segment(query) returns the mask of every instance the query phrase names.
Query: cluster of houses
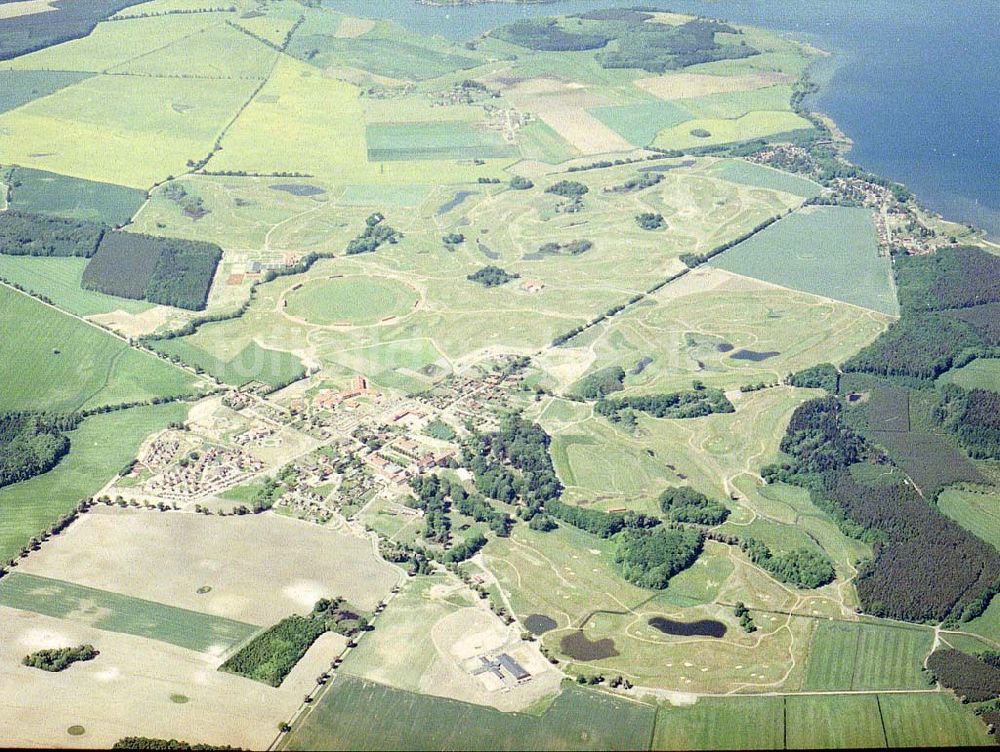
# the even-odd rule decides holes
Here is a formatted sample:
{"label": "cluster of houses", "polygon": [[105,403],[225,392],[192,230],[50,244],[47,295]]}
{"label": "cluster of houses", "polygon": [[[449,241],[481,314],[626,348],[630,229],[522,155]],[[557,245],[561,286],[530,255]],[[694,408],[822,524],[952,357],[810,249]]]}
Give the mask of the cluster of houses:
{"label": "cluster of houses", "polygon": [[264,470],[263,462],[241,451],[214,446],[180,459],[166,471],[147,480],[143,491],[165,498],[184,500],[215,494],[244,482],[252,476]]}

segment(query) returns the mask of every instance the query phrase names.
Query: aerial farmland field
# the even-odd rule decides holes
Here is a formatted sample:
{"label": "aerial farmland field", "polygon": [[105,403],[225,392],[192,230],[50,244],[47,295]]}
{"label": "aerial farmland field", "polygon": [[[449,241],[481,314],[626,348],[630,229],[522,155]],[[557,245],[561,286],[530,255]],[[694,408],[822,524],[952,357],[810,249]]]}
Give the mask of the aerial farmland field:
{"label": "aerial farmland field", "polygon": [[[0,747],[328,749],[781,749],[976,745],[988,743],[1000,713],[1000,490],[997,369],[1000,251],[988,233],[924,204],[924,186],[897,183],[855,121],[837,113],[860,90],[873,96],[855,115],[892,117],[893,157],[933,120],[953,136],[954,122],[934,111],[954,87],[939,87],[920,124],[895,116],[892,103],[914,62],[904,54],[881,66],[876,79],[837,89],[860,70],[845,49],[862,18],[871,56],[927,39],[923,15],[902,18],[875,0],[853,15],[780,1],[750,10],[730,0],[706,10],[690,0],[598,3],[375,0],[103,0],[0,3]],[[994,135],[987,125],[962,150],[927,139],[924,179],[959,163]],[[956,63],[945,25],[932,45],[942,77]],[[989,200],[964,196],[951,205],[990,218]],[[966,101],[970,128],[989,120]],[[962,19],[970,50],[982,30]]]}

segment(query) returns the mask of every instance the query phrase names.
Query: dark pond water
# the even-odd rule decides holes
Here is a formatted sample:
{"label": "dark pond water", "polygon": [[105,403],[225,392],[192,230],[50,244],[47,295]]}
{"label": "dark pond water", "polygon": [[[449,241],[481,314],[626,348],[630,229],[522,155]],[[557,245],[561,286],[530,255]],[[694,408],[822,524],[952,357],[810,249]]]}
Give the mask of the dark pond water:
{"label": "dark pond water", "polygon": [[453,198],[439,207],[436,212],[437,215],[442,215],[455,208],[475,193],[471,191],[460,191],[455,194]]}
{"label": "dark pond water", "polygon": [[757,351],[744,349],[740,349],[730,355],[731,359],[752,361],[753,362],[759,362],[780,355],[780,352],[774,351]]}
{"label": "dark pond water", "polygon": [[269,186],[270,189],[278,191],[286,192],[295,196],[304,197],[314,196],[324,194],[325,190],[317,186],[306,184],[275,184]]}
{"label": "dark pond water", "polygon": [[550,617],[542,614],[530,614],[524,621],[525,626],[533,635],[541,635],[556,628],[558,625],[556,621]]}
{"label": "dark pond water", "polygon": [[608,638],[592,641],[581,631],[577,631],[563,637],[560,643],[560,651],[576,660],[589,661],[603,659],[619,655],[613,639]]}
{"label": "dark pond water", "polygon": [[649,619],[648,624],[664,634],[680,636],[704,636],[716,638],[721,638],[726,634],[727,628],[723,623],[713,620],[702,620],[691,622],[674,621],[663,617],[654,617]]}

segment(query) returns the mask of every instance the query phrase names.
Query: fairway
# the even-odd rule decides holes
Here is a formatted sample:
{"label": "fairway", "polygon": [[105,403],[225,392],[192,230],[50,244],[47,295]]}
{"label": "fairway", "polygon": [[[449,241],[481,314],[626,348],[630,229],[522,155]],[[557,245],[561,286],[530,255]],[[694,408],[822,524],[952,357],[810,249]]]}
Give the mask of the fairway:
{"label": "fairway", "polygon": [[816,206],[801,210],[781,220],[710,261],[712,266],[786,287],[820,295],[894,316],[899,314],[889,256],[880,256],[871,211],[863,208],[827,207]]}
{"label": "fairway", "polygon": [[413,310],[419,299],[418,295],[411,287],[392,279],[369,277],[336,277],[331,279],[310,281],[286,294],[286,314],[319,325],[367,325],[404,315]]}
{"label": "fairway", "polygon": [[628,750],[648,748],[657,710],[652,706],[568,685],[542,715],[510,714],[461,702],[412,693],[341,674],[314,707],[283,742],[282,749],[311,750],[329,749],[414,750],[424,749],[515,750],[607,749]]}
{"label": "fairway", "polygon": [[652,747],[658,749],[694,750],[784,749],[784,697],[703,697],[691,706],[677,707],[667,704],[661,705],[658,711]]}
{"label": "fairway", "polygon": [[805,689],[813,690],[923,689],[929,686],[922,672],[923,659],[930,652],[933,639],[931,631],[923,629],[822,620],[818,624],[812,640]]}
{"label": "fairway", "polygon": [[67,434],[71,442],[70,452],[52,471],[0,489],[0,561],[6,561],[15,556],[30,539],[49,527],[61,516],[75,508],[80,500],[97,493],[109,479],[134,457],[142,441],[150,434],[184,418],[189,406],[185,403],[150,406],[88,417],[80,427]]}
{"label": "fairway", "polygon": [[[0,380],[5,386],[0,393],[0,410],[42,409],[56,411],[72,411],[87,406],[97,406],[162,396],[184,395],[195,391],[195,381],[192,375],[152,356],[129,347],[125,342],[97,328],[60,312],[6,286],[0,288],[0,308],[5,312],[0,321]],[[17,323],[32,321],[30,332]]]}
{"label": "fairway", "polygon": [[220,657],[259,631],[257,626],[114,593],[82,586],[69,582],[16,572],[5,577],[0,585],[0,605],[83,623],[102,630],[140,636]]}

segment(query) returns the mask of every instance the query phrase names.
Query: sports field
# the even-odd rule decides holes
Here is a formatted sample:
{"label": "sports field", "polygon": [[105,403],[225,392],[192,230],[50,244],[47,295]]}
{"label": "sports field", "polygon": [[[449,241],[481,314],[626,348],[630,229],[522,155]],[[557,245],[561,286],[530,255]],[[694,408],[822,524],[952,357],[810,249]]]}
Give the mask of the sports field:
{"label": "sports field", "polygon": [[403,691],[342,674],[335,679],[330,688],[283,742],[282,749],[354,749],[403,750],[432,748],[493,749],[640,749],[648,747],[656,714],[653,706],[568,685],[541,715],[508,714],[470,704]]}
{"label": "sports field", "polygon": [[838,300],[893,316],[899,315],[891,273],[890,259],[879,255],[871,211],[863,208],[829,207],[816,206],[801,210],[783,219],[711,261],[712,266],[772,283]]}
{"label": "sports field", "polygon": [[[183,395],[195,391],[195,379],[189,374],[150,355],[130,348],[125,342],[93,326],[60,312],[8,287],[0,287],[0,307],[6,312],[0,323],[0,381],[6,385],[0,397],[0,410],[41,409],[63,411],[170,395]],[[25,330],[18,322],[33,321],[31,330]]]}
{"label": "sports field", "polygon": [[257,626],[177,608],[160,603],[124,596],[114,592],[85,587],[69,582],[16,572],[6,576],[0,586],[0,605],[81,622],[103,630],[141,636],[201,652],[222,655],[249,638],[259,630]]}
{"label": "sports field", "polygon": [[75,508],[80,501],[96,493],[128,462],[133,459],[142,441],[150,434],[184,418],[188,409],[188,404],[180,403],[138,408],[92,416],[68,435],[71,442],[70,451],[52,471],[0,489],[0,509],[4,510],[0,522],[0,560],[10,560],[34,536],[47,529],[61,516]]}
{"label": "sports field", "polygon": [[286,313],[291,316],[301,318],[313,324],[324,325],[359,325],[372,324],[403,315],[411,311],[420,299],[412,288],[394,280],[362,277],[338,277],[325,280],[315,280],[286,294]]}

